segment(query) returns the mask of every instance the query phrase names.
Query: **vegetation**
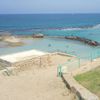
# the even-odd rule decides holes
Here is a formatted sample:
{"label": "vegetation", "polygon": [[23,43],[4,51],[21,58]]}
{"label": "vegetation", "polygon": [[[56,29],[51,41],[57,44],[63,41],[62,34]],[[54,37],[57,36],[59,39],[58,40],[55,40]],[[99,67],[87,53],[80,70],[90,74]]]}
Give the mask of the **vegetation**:
{"label": "vegetation", "polygon": [[100,65],[99,67],[93,70],[80,75],[75,76],[75,79],[81,84],[92,92],[99,96],[100,98]]}

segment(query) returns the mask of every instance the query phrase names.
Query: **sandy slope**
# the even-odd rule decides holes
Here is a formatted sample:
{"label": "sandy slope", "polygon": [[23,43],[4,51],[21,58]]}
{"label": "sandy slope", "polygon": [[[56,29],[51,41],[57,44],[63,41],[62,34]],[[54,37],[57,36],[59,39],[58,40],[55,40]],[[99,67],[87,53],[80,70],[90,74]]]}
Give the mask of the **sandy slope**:
{"label": "sandy slope", "polygon": [[33,70],[33,68],[29,69],[30,70],[20,72],[18,75],[12,76],[4,76],[0,77],[0,100],[75,100],[73,94],[69,92],[69,91],[63,83],[61,79],[62,78],[57,77],[56,72],[57,74],[56,69],[56,67],[46,67],[48,68],[44,68]]}

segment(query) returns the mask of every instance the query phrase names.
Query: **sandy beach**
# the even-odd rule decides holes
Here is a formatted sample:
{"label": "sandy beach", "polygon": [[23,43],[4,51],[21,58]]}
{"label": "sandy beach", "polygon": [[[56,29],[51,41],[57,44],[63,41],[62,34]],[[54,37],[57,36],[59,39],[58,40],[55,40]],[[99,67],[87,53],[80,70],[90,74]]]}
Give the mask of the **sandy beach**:
{"label": "sandy beach", "polygon": [[58,0],[1,0],[0,3],[0,100],[99,100],[100,94],[100,35],[100,0]]}
{"label": "sandy beach", "polygon": [[62,64],[63,63],[69,59],[71,59],[70,57],[58,55],[54,56],[52,56],[52,64],[53,65],[39,68],[36,68],[35,65],[32,66],[28,68],[25,68],[19,71],[17,74],[8,76],[0,76],[0,89],[3,91],[0,91],[0,100],[67,100],[77,100],[74,94],[69,91],[71,90],[68,90],[60,77],[57,77],[57,68],[58,64]]}

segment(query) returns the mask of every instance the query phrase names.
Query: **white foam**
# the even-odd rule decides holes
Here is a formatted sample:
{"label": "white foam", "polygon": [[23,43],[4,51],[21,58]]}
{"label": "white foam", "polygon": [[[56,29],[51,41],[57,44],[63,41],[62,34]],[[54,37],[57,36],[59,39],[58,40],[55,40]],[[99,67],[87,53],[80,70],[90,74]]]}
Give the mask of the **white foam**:
{"label": "white foam", "polygon": [[82,28],[63,28],[65,29],[60,29],[66,31],[78,30],[82,30]]}
{"label": "white foam", "polygon": [[93,29],[100,29],[100,24],[98,24],[94,26]]}

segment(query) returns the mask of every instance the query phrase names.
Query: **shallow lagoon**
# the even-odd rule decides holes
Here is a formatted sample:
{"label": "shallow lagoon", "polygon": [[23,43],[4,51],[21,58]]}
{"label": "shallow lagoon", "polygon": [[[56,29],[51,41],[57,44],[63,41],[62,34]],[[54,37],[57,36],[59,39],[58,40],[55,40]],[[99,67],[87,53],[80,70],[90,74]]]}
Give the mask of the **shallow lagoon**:
{"label": "shallow lagoon", "polygon": [[92,47],[86,44],[76,41],[69,40],[57,38],[49,38],[37,39],[27,38],[22,40],[25,44],[24,46],[16,47],[8,47],[0,48],[0,55],[11,54],[17,52],[25,51],[33,49],[40,50],[45,52],[49,52],[60,51],[65,52],[70,54],[75,55],[81,58],[90,59],[91,55],[92,52],[92,57],[95,58],[100,56],[100,47]]}

